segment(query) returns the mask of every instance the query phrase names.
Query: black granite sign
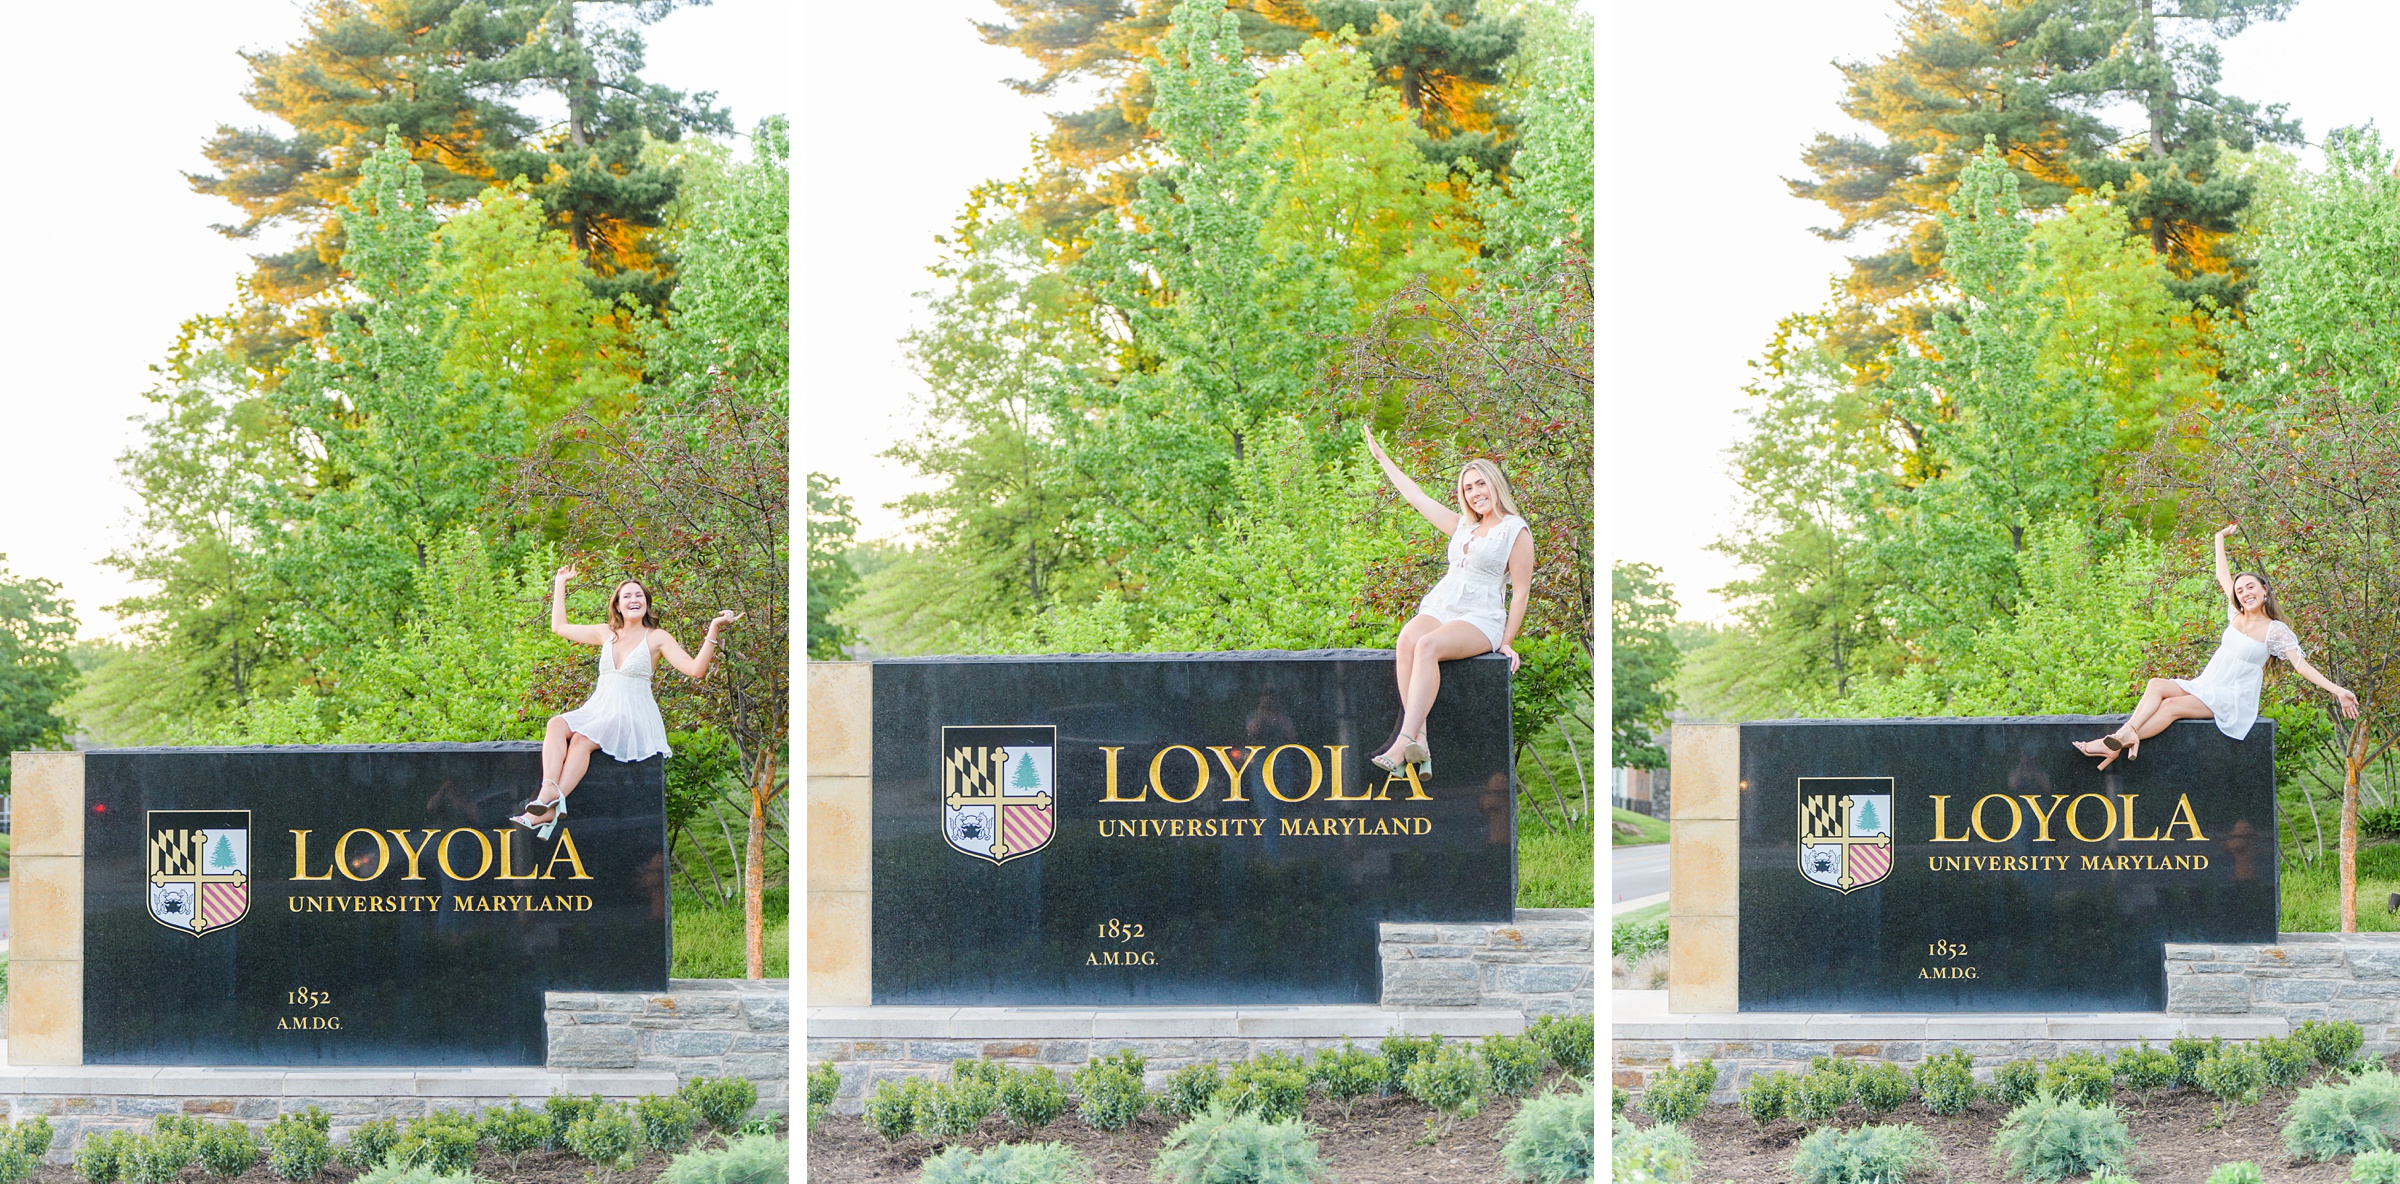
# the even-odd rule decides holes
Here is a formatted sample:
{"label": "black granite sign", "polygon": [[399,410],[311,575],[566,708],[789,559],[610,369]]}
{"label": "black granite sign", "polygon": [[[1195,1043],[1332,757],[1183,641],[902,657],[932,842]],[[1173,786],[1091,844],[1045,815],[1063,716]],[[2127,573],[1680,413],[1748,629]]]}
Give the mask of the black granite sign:
{"label": "black granite sign", "polygon": [[2069,742],[2101,735],[2123,718],[2043,717],[2013,719],[1788,721],[1742,724],[1738,1006],[1757,1011],[1915,1011],[2164,1010],[2164,943],[2273,941],[2278,903],[2272,721],[2261,719],[2241,742],[2224,737],[2209,721],[2181,721],[2102,773]]}
{"label": "black granite sign", "polygon": [[507,821],[540,780],[538,744],[507,743],[332,747],[93,750],[85,755],[84,1062],[91,1064],[332,1065],[539,1065],[545,1062],[544,990],[665,990],[669,963],[662,757],[628,765],[598,755],[549,840]]}
{"label": "black granite sign", "polygon": [[1513,916],[1515,864],[1508,667],[1499,656],[1448,663],[1428,727],[1435,768],[1428,778],[1388,777],[1367,759],[1390,740],[1399,705],[1389,650],[894,660],[874,664],[872,1000],[878,1004],[1023,1005],[1371,1003],[1379,999],[1379,921],[1505,921]]}

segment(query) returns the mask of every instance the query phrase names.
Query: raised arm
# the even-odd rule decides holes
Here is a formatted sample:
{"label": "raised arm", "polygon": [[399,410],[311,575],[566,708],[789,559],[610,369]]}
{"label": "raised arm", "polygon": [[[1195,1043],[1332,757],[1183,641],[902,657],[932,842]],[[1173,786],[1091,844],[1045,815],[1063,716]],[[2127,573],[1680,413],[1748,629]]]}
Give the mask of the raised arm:
{"label": "raised arm", "polygon": [[2225,595],[2230,606],[2233,602],[2233,576],[2226,549],[2226,537],[2238,530],[2238,523],[2230,523],[2214,534],[2215,573],[2218,584]]}
{"label": "raised arm", "polygon": [[1512,593],[1509,611],[1499,651],[1509,658],[1512,672],[1519,667],[1521,660],[1513,648],[1513,640],[1519,635],[1528,607],[1531,579],[1535,557],[1535,551],[1529,527],[1518,531],[1512,544],[1507,566]]}
{"label": "raised arm", "polygon": [[565,603],[566,585],[577,574],[573,566],[562,566],[555,572],[552,592],[550,627],[555,634],[572,642],[589,645],[601,645],[608,639],[606,626],[573,624],[567,621]]}
{"label": "raised arm", "polygon": [[1366,444],[1389,481],[1404,500],[1418,511],[1445,536],[1455,533],[1461,516],[1455,509],[1444,505],[1429,496],[1384,453],[1369,427],[1363,428]]}
{"label": "raised arm", "polygon": [[659,651],[675,669],[694,680],[704,677],[715,658],[719,643],[718,635],[721,628],[741,619],[743,615],[728,611],[721,611],[707,626],[703,643],[697,655],[690,654],[670,635],[662,631]]}
{"label": "raised arm", "polygon": [[2324,676],[2295,647],[2289,659],[2296,672],[2334,696],[2344,716],[2348,718],[2356,718],[2359,714],[2359,704],[2355,694]]}

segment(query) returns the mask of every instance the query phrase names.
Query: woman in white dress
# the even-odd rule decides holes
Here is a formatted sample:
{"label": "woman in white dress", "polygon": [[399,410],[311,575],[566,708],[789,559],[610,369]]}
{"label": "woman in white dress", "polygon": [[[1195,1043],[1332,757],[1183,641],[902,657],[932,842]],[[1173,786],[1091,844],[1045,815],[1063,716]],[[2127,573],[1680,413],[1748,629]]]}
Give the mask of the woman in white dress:
{"label": "woman in white dress", "polygon": [[2229,599],[2228,624],[2210,661],[2197,679],[2150,679],[2142,700],[2123,726],[2107,736],[2074,744],[2081,753],[2100,758],[2103,770],[2120,755],[2136,759],[2141,740],[2156,735],[2178,719],[2213,718],[2220,732],[2233,739],[2244,739],[2257,717],[2265,665],[2270,658],[2283,658],[2303,677],[2333,694],[2346,718],[2359,715],[2357,696],[2325,677],[2307,661],[2298,640],[2276,606],[2270,586],[2257,573],[2232,574],[2224,540],[2239,527],[2231,523],[2215,534],[2215,578]]}
{"label": "woman in white dress", "polygon": [[547,837],[567,810],[565,799],[583,777],[595,749],[626,763],[671,752],[664,724],[651,690],[652,674],[660,657],[694,681],[705,675],[716,654],[719,630],[741,616],[726,610],[710,621],[697,656],[689,653],[659,625],[647,588],[635,579],[621,582],[612,596],[606,625],[572,624],[566,619],[565,588],[576,572],[570,565],[555,572],[551,605],[551,631],[572,642],[600,647],[597,684],[591,697],[578,709],[549,718],[543,750],[543,780],[536,796],[513,821]]}
{"label": "woman in white dress", "polygon": [[[1440,685],[1439,662],[1498,652],[1507,656],[1513,672],[1521,661],[1512,647],[1526,612],[1535,548],[1506,479],[1493,461],[1477,458],[1463,465],[1454,484],[1455,509],[1433,500],[1385,454],[1369,429],[1364,433],[1367,446],[1400,496],[1449,539],[1447,572],[1422,600],[1417,613],[1403,628],[1395,644],[1396,671],[1403,707],[1399,730],[1390,747],[1370,759],[1379,767],[1396,773],[1405,762],[1417,762],[1429,776],[1432,758],[1423,727]],[[1503,583],[1514,593],[1503,601]]]}

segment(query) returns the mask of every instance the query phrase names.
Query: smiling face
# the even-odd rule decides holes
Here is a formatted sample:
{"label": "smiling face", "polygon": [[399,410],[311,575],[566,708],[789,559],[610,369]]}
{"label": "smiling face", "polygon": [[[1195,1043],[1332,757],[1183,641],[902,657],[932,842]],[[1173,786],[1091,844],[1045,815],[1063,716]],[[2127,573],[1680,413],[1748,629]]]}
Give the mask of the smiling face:
{"label": "smiling face", "polygon": [[2244,612],[2257,612],[2268,599],[2269,592],[2263,582],[2253,575],[2245,573],[2234,580],[2233,593],[2236,604]]}
{"label": "smiling face", "polygon": [[1460,504],[1470,513],[1479,519],[1490,515],[1497,503],[1496,495],[1488,479],[1479,468],[1470,466],[1463,469],[1459,477],[1458,488]]}
{"label": "smiling face", "polygon": [[646,626],[655,627],[656,622],[650,597],[645,587],[639,581],[627,580],[618,585],[610,606],[611,626],[620,628],[629,623],[639,621]]}

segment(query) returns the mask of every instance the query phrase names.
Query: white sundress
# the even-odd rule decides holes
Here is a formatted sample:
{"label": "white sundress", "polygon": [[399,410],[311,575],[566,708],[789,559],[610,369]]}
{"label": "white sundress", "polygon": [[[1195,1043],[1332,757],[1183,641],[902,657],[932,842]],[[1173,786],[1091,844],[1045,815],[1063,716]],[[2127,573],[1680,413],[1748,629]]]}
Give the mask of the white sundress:
{"label": "white sundress", "polygon": [[2232,611],[2228,612],[2228,623],[2217,649],[2197,679],[2174,679],[2175,684],[2209,705],[2219,730],[2231,739],[2244,739],[2257,717],[2265,664],[2271,656],[2297,662],[2303,654],[2295,633],[2282,621],[2270,620],[2264,641],[2252,638],[2234,626]]}
{"label": "white sundress", "polygon": [[600,652],[598,677],[594,692],[586,702],[563,717],[572,730],[597,742],[603,752],[620,761],[633,762],[658,754],[671,755],[663,720],[652,693],[653,649],[646,634],[637,654],[627,657],[620,670],[614,660],[614,637],[604,642]]}
{"label": "white sundress", "polygon": [[1472,537],[1479,520],[1463,515],[1448,545],[1448,571],[1421,601],[1417,612],[1445,623],[1457,620],[1471,621],[1489,638],[1495,651],[1502,644],[1507,613],[1503,592],[1507,577],[1507,567],[1516,534],[1528,528],[1526,521],[1510,513],[1480,539]]}

